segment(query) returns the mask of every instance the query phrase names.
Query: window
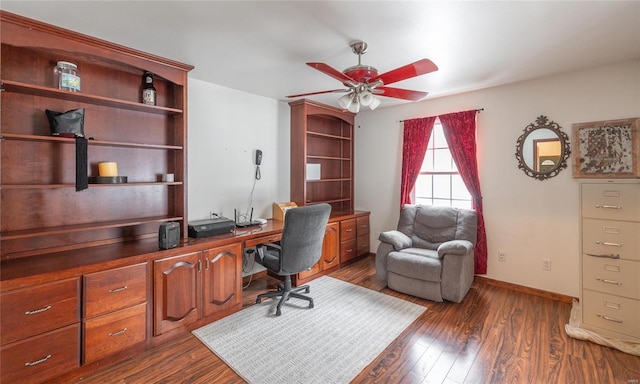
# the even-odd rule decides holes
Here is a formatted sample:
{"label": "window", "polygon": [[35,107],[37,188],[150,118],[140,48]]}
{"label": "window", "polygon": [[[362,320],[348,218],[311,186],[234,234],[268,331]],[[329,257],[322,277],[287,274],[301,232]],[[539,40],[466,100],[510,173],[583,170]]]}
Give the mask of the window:
{"label": "window", "polygon": [[443,206],[472,209],[471,197],[461,177],[453,160],[439,120],[436,119],[421,169],[413,191],[415,204]]}

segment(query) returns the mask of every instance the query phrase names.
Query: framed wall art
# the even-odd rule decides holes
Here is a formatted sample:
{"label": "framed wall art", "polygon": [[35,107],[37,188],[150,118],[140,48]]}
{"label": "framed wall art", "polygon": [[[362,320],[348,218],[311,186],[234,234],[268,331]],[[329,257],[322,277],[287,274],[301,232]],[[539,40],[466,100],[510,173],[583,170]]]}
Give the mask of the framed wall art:
{"label": "framed wall art", "polygon": [[574,147],[573,172],[573,178],[640,178],[640,164],[639,160],[640,146],[640,118],[623,119],[573,124],[572,131]]}

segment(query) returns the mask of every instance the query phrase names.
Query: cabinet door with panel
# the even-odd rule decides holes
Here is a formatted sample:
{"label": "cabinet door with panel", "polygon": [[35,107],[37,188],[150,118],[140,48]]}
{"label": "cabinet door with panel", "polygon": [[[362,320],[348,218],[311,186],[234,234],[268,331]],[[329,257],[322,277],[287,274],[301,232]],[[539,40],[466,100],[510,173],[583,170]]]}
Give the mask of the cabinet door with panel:
{"label": "cabinet door with panel", "polygon": [[203,308],[204,316],[208,316],[216,313],[220,313],[231,310],[237,310],[241,308],[242,302],[242,284],[241,280],[242,264],[242,248],[240,243],[205,250],[202,254],[203,260],[203,293],[204,304]]}
{"label": "cabinet door with panel", "polygon": [[170,330],[195,322],[199,317],[199,304],[200,296],[199,289],[200,279],[198,270],[200,261],[201,251],[170,257],[154,261],[154,334],[159,335]]}

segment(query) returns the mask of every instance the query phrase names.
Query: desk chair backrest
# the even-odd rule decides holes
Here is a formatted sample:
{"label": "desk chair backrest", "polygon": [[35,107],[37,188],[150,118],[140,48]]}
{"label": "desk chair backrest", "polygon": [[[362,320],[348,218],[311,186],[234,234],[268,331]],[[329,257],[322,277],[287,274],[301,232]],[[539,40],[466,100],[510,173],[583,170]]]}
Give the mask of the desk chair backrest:
{"label": "desk chair backrest", "polygon": [[308,269],[317,263],[322,254],[323,243],[325,231],[331,210],[331,206],[325,203],[321,204],[300,207],[289,209],[285,215],[284,226],[282,236],[280,243],[282,249],[281,262],[281,272],[291,274],[295,274]]}

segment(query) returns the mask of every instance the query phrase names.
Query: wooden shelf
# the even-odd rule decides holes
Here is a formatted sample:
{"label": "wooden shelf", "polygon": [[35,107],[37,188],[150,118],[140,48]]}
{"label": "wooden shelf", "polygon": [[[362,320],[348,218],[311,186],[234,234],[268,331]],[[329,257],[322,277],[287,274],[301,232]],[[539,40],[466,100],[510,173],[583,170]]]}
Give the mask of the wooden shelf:
{"label": "wooden shelf", "polygon": [[322,133],[310,131],[308,131],[307,134],[311,136],[325,137],[326,138],[344,140],[351,140],[351,137],[340,136],[338,135],[334,135]]}
{"label": "wooden shelf", "polygon": [[306,155],[307,159],[327,160],[347,161],[351,161],[351,158],[343,157],[322,156],[313,155]]}
{"label": "wooden shelf", "polygon": [[350,181],[353,179],[349,178],[328,178],[330,179],[311,180],[307,180],[308,183],[314,183],[333,182],[337,182]]}
{"label": "wooden shelf", "polygon": [[[183,146],[167,145],[133,143],[109,141],[94,140],[90,139],[88,141],[88,145],[93,146],[102,146],[125,147],[153,149],[160,149],[164,150],[168,149],[173,150],[182,150]],[[74,144],[76,139],[71,138],[52,136],[31,135],[23,134],[19,134],[3,133],[0,139],[18,140],[27,141],[59,142],[62,143]]]}
{"label": "wooden shelf", "polygon": [[[88,188],[117,187],[129,187],[150,186],[173,185],[183,185],[183,182],[132,182],[130,183],[90,183]],[[48,189],[71,188],[75,188],[75,184],[4,184],[5,185],[0,185],[0,189]]]}
{"label": "wooden shelf", "polygon": [[167,115],[178,115],[183,113],[182,109],[171,108],[167,107],[148,105],[136,102],[133,102],[79,92],[69,92],[48,87],[8,80],[3,79],[0,86],[3,91],[12,92],[30,95],[49,97],[59,99],[87,103],[97,105],[149,113]]}
{"label": "wooden shelf", "polygon": [[76,232],[90,231],[100,229],[116,228],[146,224],[151,223],[157,223],[182,220],[184,217],[176,216],[160,216],[156,217],[139,218],[128,220],[123,220],[74,225],[45,228],[40,228],[32,230],[9,231],[9,232],[0,233],[1,240],[9,240],[29,238],[54,235],[66,234]]}

